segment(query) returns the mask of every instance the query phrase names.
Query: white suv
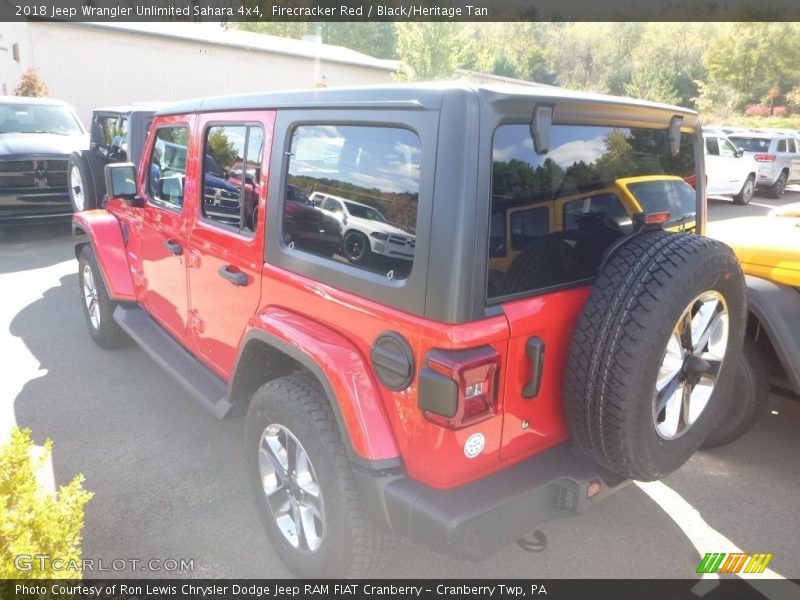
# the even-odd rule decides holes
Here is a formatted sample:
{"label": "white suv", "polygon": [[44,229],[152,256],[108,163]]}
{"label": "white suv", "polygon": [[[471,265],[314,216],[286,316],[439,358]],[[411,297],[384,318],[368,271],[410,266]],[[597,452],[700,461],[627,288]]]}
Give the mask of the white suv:
{"label": "white suv", "polygon": [[408,261],[413,261],[415,246],[415,235],[389,224],[385,216],[374,207],[345,198],[315,191],[310,197],[314,205],[324,212],[335,218],[341,223],[343,240],[341,250],[345,258],[353,264],[358,264],[368,261],[372,254]]}
{"label": "white suv", "polygon": [[792,183],[800,183],[800,152],[799,141],[793,135],[770,133],[757,133],[753,133],[731,136],[730,140],[738,147],[744,150],[745,155],[753,157],[758,164],[757,186],[765,188],[769,197],[777,199],[783,195],[787,184]]}
{"label": "white suv", "polygon": [[721,130],[704,130],[703,135],[705,151],[706,180],[706,195],[711,196],[732,196],[734,203],[744,205],[749,203],[755,190],[757,178],[758,164],[751,155],[746,154],[735,146]]}

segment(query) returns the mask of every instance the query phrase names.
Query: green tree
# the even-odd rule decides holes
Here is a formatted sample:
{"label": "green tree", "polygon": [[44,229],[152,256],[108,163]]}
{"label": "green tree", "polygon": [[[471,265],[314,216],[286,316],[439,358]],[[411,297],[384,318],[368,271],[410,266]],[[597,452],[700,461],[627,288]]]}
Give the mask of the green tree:
{"label": "green tree", "polygon": [[515,61],[504,52],[500,52],[494,62],[491,72],[496,75],[513,78],[520,78],[521,75],[520,70]]}
{"label": "green tree", "polygon": [[214,128],[208,136],[207,145],[207,151],[216,161],[219,166],[225,171],[229,170],[237,161],[241,159],[234,143],[229,140],[222,128]]}
{"label": "green tree", "polygon": [[800,45],[797,41],[800,30],[797,24],[748,22],[750,23],[728,23],[709,48],[704,59],[708,73],[708,82],[714,85],[728,85],[740,95],[741,101],[738,108],[752,102],[761,102],[775,85],[782,92],[788,90],[800,81]]}
{"label": "green tree", "polygon": [[232,25],[239,29],[274,36],[300,39],[307,35],[315,33],[315,29],[312,28],[314,24],[310,22],[280,21],[273,22],[239,22]]}
{"label": "green tree", "polygon": [[468,66],[473,55],[468,29],[461,23],[447,22],[405,22],[396,24],[397,54],[402,63],[401,71],[398,75],[398,79],[421,80],[450,79],[457,69]]}
{"label": "green tree", "polygon": [[630,82],[624,85],[625,94],[635,98],[678,105],[681,101],[675,88],[676,74],[670,65],[657,65],[645,64],[635,68]]}
{"label": "green tree", "polygon": [[390,22],[330,22],[322,24],[320,31],[323,43],[346,47],[377,58],[390,59],[396,57],[396,36],[394,24]]}

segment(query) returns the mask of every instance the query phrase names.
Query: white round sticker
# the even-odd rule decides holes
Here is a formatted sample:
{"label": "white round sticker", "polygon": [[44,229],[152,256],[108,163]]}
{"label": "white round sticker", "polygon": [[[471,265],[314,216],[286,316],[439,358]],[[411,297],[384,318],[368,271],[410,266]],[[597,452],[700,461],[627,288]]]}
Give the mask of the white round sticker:
{"label": "white round sticker", "polygon": [[466,440],[464,447],[464,453],[466,457],[471,459],[476,457],[483,451],[485,444],[485,436],[481,433],[474,433]]}

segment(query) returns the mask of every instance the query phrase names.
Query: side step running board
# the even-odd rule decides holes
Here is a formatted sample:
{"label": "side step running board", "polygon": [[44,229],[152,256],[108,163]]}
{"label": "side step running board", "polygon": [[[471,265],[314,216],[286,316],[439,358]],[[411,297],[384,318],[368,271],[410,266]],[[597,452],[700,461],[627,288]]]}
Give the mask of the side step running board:
{"label": "side step running board", "polygon": [[227,386],[223,380],[218,377],[189,353],[178,343],[154,320],[143,310],[139,306],[119,304],[114,311],[114,318],[123,330],[157,363],[175,378],[183,388],[187,391],[217,418],[222,420],[232,407],[227,394]]}

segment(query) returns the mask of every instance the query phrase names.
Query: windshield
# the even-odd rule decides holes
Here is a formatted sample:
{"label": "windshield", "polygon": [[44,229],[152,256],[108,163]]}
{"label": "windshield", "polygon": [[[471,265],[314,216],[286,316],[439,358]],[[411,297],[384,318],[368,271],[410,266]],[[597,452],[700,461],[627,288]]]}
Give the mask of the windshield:
{"label": "windshield", "polygon": [[670,213],[670,223],[684,218],[695,218],[696,197],[695,190],[683,181],[666,179],[633,183],[628,184],[628,189],[645,212],[649,214],[666,212]]}
{"label": "windshield", "polygon": [[770,143],[770,138],[754,138],[730,136],[729,138],[737,147],[749,152],[763,152],[768,150]]}
{"label": "windshield", "polygon": [[0,104],[0,133],[46,133],[64,135],[81,135],[83,132],[77,120],[69,109],[63,106],[59,106],[18,103],[20,104]]}
{"label": "windshield", "polygon": [[352,216],[369,220],[386,223],[386,220],[381,213],[374,209],[366,206],[349,202],[346,202],[348,211]]}

